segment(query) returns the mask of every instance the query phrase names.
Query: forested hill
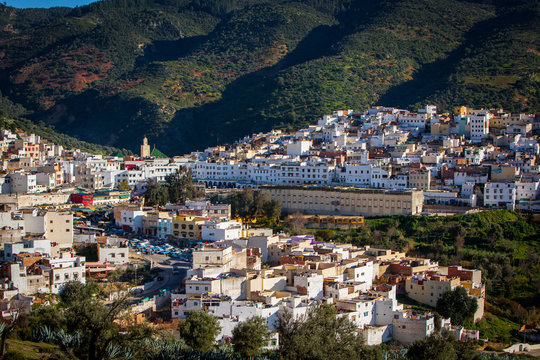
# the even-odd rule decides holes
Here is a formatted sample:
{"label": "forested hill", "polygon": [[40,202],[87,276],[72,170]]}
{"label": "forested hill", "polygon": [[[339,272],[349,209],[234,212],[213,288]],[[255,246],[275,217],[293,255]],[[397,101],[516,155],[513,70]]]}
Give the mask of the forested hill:
{"label": "forested hill", "polygon": [[322,114],[345,108],[362,109],[370,105],[381,104],[413,109],[429,101],[444,111],[463,104],[478,107],[502,107],[508,111],[540,111],[538,95],[540,88],[539,8],[535,0],[506,1],[406,0],[296,0],[104,0],[84,7],[22,10],[0,5],[0,105],[8,117],[23,117],[53,126],[56,130],[84,140],[136,151],[144,134],[166,154],[178,154],[233,140],[255,131],[302,126]]}

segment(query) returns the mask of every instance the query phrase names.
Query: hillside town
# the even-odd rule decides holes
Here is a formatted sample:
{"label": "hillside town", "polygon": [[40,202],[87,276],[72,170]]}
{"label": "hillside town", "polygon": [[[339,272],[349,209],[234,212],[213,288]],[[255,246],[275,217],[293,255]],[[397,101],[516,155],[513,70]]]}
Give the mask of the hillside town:
{"label": "hillside town", "polygon": [[[284,211],[310,211],[315,213],[371,216],[431,213],[461,213],[477,208],[503,208],[527,210],[540,210],[537,198],[540,190],[537,159],[540,149],[537,137],[540,119],[530,114],[512,114],[497,110],[478,110],[461,107],[453,114],[437,114],[435,106],[427,106],[415,113],[395,108],[375,107],[363,112],[339,111],[318,120],[317,124],[292,132],[274,131],[249,136],[233,144],[209,148],[204,151],[168,158],[144,139],[139,156],[102,156],[64,149],[32,134],[2,132],[2,162],[0,182],[1,194],[72,193],[81,187],[96,203],[109,196],[118,197],[117,188],[143,193],[149,181],[161,181],[184,166],[192,170],[192,178],[202,186],[224,188],[260,187],[273,198],[281,198]],[[341,198],[343,190],[357,199],[351,203]],[[320,199],[308,202],[297,201],[298,197]],[[63,197],[53,202],[66,202]]]}
{"label": "hillside town", "polygon": [[[538,132],[540,117],[528,114],[512,114],[499,110],[478,110],[461,107],[452,114],[439,114],[431,104],[415,112],[387,107],[374,107],[362,112],[349,110],[323,116],[316,124],[296,131],[275,131],[251,135],[231,144],[168,158],[144,139],[138,156],[104,156],[64,148],[30,133],[0,130],[1,165],[0,170],[1,318],[9,321],[44,300],[44,294],[59,294],[68,282],[93,280],[107,283],[108,275],[139,263],[162,271],[144,284],[130,283],[131,313],[142,321],[158,323],[181,321],[197,308],[217,316],[222,329],[215,341],[229,343],[235,325],[254,316],[263,316],[274,333],[266,348],[278,348],[277,319],[284,311],[299,319],[320,302],[329,304],[358,327],[367,345],[376,345],[393,340],[408,345],[445,327],[460,340],[481,340],[479,330],[470,330],[409,305],[408,301],[433,309],[445,293],[462,287],[478,306],[472,321],[483,318],[486,289],[480,270],[441,265],[432,259],[407,256],[403,251],[318,240],[311,234],[293,235],[258,226],[233,214],[230,204],[208,200],[213,193],[220,199],[243,188],[257,189],[269,199],[280,201],[283,215],[302,214],[310,228],[331,229],[362,228],[365,218],[398,215],[440,215],[463,214],[491,209],[540,211],[540,177]],[[158,184],[186,169],[182,176],[191,176],[195,187],[207,196],[159,206],[144,204],[144,192],[153,184]],[[81,249],[94,248],[96,259],[88,260]],[[155,313],[167,308],[164,318]]]}

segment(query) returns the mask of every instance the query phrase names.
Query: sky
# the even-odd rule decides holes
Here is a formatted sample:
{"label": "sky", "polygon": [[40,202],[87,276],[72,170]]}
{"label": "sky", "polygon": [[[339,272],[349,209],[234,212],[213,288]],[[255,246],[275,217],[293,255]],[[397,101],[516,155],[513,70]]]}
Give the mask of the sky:
{"label": "sky", "polygon": [[20,8],[46,8],[58,6],[72,7],[86,5],[90,3],[97,1],[95,0],[0,0],[0,2],[5,3],[9,6]]}

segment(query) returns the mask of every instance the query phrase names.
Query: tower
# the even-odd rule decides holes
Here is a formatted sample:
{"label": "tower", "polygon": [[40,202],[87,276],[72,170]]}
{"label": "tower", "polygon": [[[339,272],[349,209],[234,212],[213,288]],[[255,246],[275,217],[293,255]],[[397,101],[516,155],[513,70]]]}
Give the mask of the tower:
{"label": "tower", "polygon": [[143,138],[143,142],[140,149],[140,155],[142,158],[146,158],[150,156],[150,145],[148,145],[148,140],[146,136]]}

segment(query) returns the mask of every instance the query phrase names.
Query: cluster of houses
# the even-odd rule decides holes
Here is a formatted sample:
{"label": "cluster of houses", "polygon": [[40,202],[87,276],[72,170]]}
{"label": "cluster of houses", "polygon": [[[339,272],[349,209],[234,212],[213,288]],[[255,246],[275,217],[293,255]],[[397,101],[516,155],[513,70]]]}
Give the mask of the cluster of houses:
{"label": "cluster of houses", "polygon": [[[434,307],[443,294],[460,286],[464,287],[470,296],[477,300],[478,309],[474,316],[475,322],[483,317],[484,309],[485,287],[482,283],[481,271],[464,269],[458,266],[444,267],[429,259],[407,257],[405,253],[366,246],[361,248],[346,244],[317,242],[312,235],[296,236],[273,235],[270,229],[251,229],[246,237],[208,242],[193,250],[193,262],[184,281],[185,292],[171,294],[171,314],[173,318],[184,318],[191,312],[198,309],[206,311],[218,317],[221,327],[217,340],[228,341],[236,324],[253,316],[261,316],[267,319],[270,329],[276,330],[278,316],[286,311],[298,319],[319,303],[324,302],[335,306],[340,317],[346,317],[359,327],[367,344],[374,345],[393,340],[408,344],[432,334],[440,325],[455,333],[459,340],[479,339],[479,332],[451,325],[451,319],[443,319],[438,325],[433,314],[406,309],[398,301],[398,296],[403,295],[420,303]],[[267,346],[277,346],[278,339],[276,334]]]}
{"label": "cluster of houses", "polygon": [[[537,134],[540,128],[540,117],[529,114],[512,114],[497,110],[479,110],[463,107],[455,109],[454,114],[437,114],[435,107],[429,105],[415,113],[390,107],[373,107],[364,112],[340,111],[319,119],[317,124],[294,132],[273,131],[244,138],[231,146],[217,146],[198,154],[198,159],[192,167],[195,178],[209,186],[226,187],[261,186],[271,192],[283,187],[297,189],[297,196],[305,198],[307,186],[311,189],[334,187],[368,189],[367,193],[385,193],[378,200],[384,201],[396,191],[409,194],[421,204],[384,213],[368,203],[371,197],[367,195],[361,210],[349,208],[327,209],[316,203],[283,202],[284,210],[311,210],[315,204],[320,214],[390,215],[400,213],[419,213],[423,204],[428,212],[444,212],[452,209],[457,212],[476,207],[497,207],[539,210],[540,176],[537,160],[540,150]],[[329,200],[341,201],[332,195]],[[328,193],[318,192],[319,197]],[[388,207],[392,208],[391,198]]]}
{"label": "cluster of houses", "polygon": [[[4,299],[10,299],[17,295],[30,295],[42,293],[58,294],[67,282],[75,280],[85,283],[87,276],[93,277],[94,269],[105,266],[111,269],[120,266],[126,266],[129,262],[127,240],[112,236],[102,236],[82,232],[91,228],[84,225],[77,225],[78,221],[74,221],[74,215],[72,211],[35,208],[24,208],[16,210],[0,212],[0,222],[2,226],[0,230],[0,271],[2,275],[0,279],[0,286]],[[76,246],[89,245],[96,247],[98,262],[86,262],[85,257],[76,255]],[[95,228],[98,234],[104,233],[103,229]]]}
{"label": "cluster of houses", "polygon": [[[202,186],[224,188],[262,187],[274,198],[283,197],[283,187],[294,190],[288,199],[282,199],[284,211],[368,216],[441,212],[464,212],[477,207],[498,207],[529,210],[540,210],[540,178],[537,157],[540,153],[538,138],[540,117],[530,114],[511,114],[499,109],[480,110],[463,107],[456,108],[453,114],[438,114],[435,106],[428,105],[416,112],[380,106],[363,111],[340,111],[323,117],[314,125],[292,132],[272,131],[246,137],[230,145],[212,147],[199,152],[168,158],[155,148],[151,149],[147,139],[143,139],[139,156],[104,156],[64,149],[32,134],[2,130],[0,137],[2,160],[0,168],[0,192],[6,194],[38,193],[49,191],[74,191],[73,186],[86,189],[85,198],[75,197],[77,202],[99,201],[106,197],[120,197],[113,190],[118,188],[144,191],[148,181],[163,181],[182,167],[190,168],[194,179]],[[358,200],[347,205],[340,196],[344,188],[353,190]],[[317,198],[312,201],[297,201],[310,196]],[[328,193],[329,186],[340,191]]]}
{"label": "cluster of houses", "polygon": [[[280,199],[284,212],[303,213],[311,227],[326,228],[358,227],[364,216],[466,212],[479,207],[540,210],[540,168],[538,164],[540,119],[536,115],[507,113],[501,110],[478,110],[460,107],[451,114],[438,114],[435,107],[429,105],[415,112],[387,107],[374,107],[362,112],[347,110],[324,116],[314,125],[292,132],[273,131],[248,136],[230,145],[209,148],[203,151],[169,158],[143,140],[139,156],[103,156],[63,148],[32,134],[0,130],[0,270],[1,318],[8,319],[23,302],[28,308],[35,293],[58,293],[68,281],[104,277],[110,270],[129,264],[129,241],[106,234],[104,230],[77,223],[73,207],[110,206],[118,231],[171,241],[182,240],[201,243],[192,252],[192,264],[183,283],[184,292],[171,294],[171,317],[183,319],[193,310],[204,309],[218,317],[222,328],[218,340],[228,341],[236,324],[257,314],[266,318],[271,329],[276,329],[278,315],[286,311],[299,318],[321,301],[334,305],[340,316],[349,318],[361,331],[368,345],[394,340],[407,344],[430,335],[440,325],[456,333],[459,340],[478,339],[479,333],[452,325],[449,319],[437,324],[433,314],[406,309],[397,299],[402,295],[433,308],[444,293],[463,286],[479,305],[474,320],[483,317],[485,292],[480,271],[453,266],[444,267],[429,259],[407,257],[403,252],[316,241],[312,236],[274,235],[270,229],[254,229],[231,218],[231,205],[189,200],[182,204],[169,204],[161,208],[146,208],[134,195],[144,192],[149,181],[162,182],[185,166],[190,169],[195,183],[204,188],[234,188],[255,187],[272,199]],[[75,253],[75,243],[89,243],[98,248],[98,262],[90,263]],[[269,342],[268,347],[277,347],[277,334]]]}
{"label": "cluster of houses", "polygon": [[73,192],[75,187],[87,189],[90,194],[98,190],[140,187],[143,191],[148,180],[161,181],[165,180],[166,176],[177,172],[186,160],[182,157],[168,158],[156,149],[142,153],[145,157],[123,156],[119,154],[104,157],[99,155],[83,152],[77,149],[73,150],[66,150],[60,145],[56,145],[34,134],[29,135],[21,131],[0,130],[0,151],[1,155],[0,170],[0,194],[33,194],[54,191]]}

